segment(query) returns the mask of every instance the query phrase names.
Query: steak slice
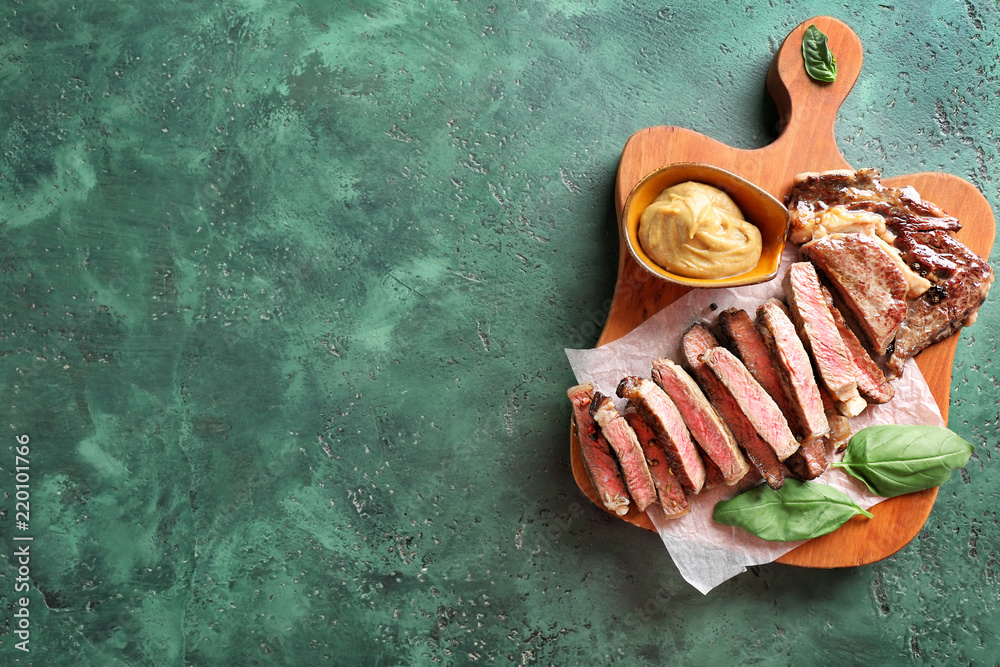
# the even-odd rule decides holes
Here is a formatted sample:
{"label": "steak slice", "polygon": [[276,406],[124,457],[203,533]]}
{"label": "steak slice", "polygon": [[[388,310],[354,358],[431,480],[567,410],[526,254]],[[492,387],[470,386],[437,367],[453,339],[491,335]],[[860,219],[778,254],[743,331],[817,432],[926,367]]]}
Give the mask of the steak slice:
{"label": "steak slice", "polygon": [[785,461],[799,446],[788,425],[787,421],[774,401],[756,381],[738,358],[725,348],[715,347],[703,354],[701,359],[725,387],[759,435],[773,450],[779,460]]}
{"label": "steak slice", "polygon": [[690,505],[682,486],[672,471],[667,457],[654,432],[634,407],[628,407],[624,413],[624,417],[635,433],[644,453],[650,473],[657,491],[660,506],[666,518],[677,518],[690,512]]}
{"label": "steak slice", "polygon": [[631,500],[616,460],[607,441],[590,413],[590,408],[594,395],[593,384],[585,383],[567,389],[567,395],[572,405],[579,446],[584,467],[593,486],[605,507],[619,516],[627,514]]}
{"label": "steak slice", "polygon": [[714,336],[703,324],[695,324],[682,336],[682,351],[689,368],[711,403],[730,430],[750,462],[772,489],[780,489],[784,481],[784,474],[781,463],[771,447],[761,438],[722,383],[701,360],[702,354],[719,345]]}
{"label": "steak slice", "polygon": [[894,378],[900,376],[905,361],[929,346],[949,336],[957,330],[974,322],[979,308],[987,297],[994,279],[994,272],[990,266],[947,232],[913,232],[897,236],[896,245],[901,251],[905,262],[918,265],[935,279],[934,284],[922,297],[911,302],[905,319],[899,328],[892,353],[887,363],[887,377]]}
{"label": "steak slice", "polygon": [[621,380],[617,389],[617,395],[628,400],[632,403],[655,434],[657,441],[662,447],[670,464],[671,469],[686,489],[696,494],[700,492],[705,482],[705,467],[680,413],[667,394],[651,379],[634,376],[627,376]]}
{"label": "steak slice", "polygon": [[773,297],[759,306],[756,315],[757,328],[769,352],[782,387],[797,409],[796,418],[800,424],[804,424],[801,435],[806,442],[826,434],[830,430],[829,417],[824,407],[820,388],[817,383],[809,357],[784,305]]}
{"label": "steak slice", "polygon": [[833,234],[803,245],[801,251],[825,276],[842,302],[859,326],[877,356],[883,355],[906,316],[907,307],[905,301],[908,285],[904,274],[882,245],[872,237],[864,234]]}
{"label": "steak slice", "polygon": [[[797,402],[785,388],[779,369],[762,335],[747,312],[733,307],[719,314],[719,322],[732,350],[741,360],[753,376],[776,402],[788,421],[793,433],[804,442],[823,436],[829,427],[818,396],[809,397]],[[805,409],[812,404],[812,409]]]}
{"label": "steak slice", "polygon": [[836,306],[832,296],[825,286],[821,286],[824,298],[847,350],[855,371],[859,393],[870,403],[886,403],[893,398],[895,391],[894,387],[886,378],[880,367],[876,364],[848,324]]}
{"label": "steak slice", "polygon": [[791,264],[783,282],[783,287],[796,329],[805,347],[811,355],[818,376],[835,401],[839,412],[851,418],[861,413],[868,405],[859,395],[854,367],[844,342],[828,307],[815,268],[808,261]]}
{"label": "steak slice", "polygon": [[668,359],[657,359],[652,362],[652,378],[662,388],[675,404],[692,436],[708,459],[715,463],[725,484],[732,485],[744,477],[749,470],[749,466],[741,452],[735,439],[694,379],[680,366]]}
{"label": "steak slice", "polygon": [[829,459],[827,454],[828,438],[824,436],[802,444],[796,452],[784,461],[792,477],[804,480],[812,480],[823,474],[829,466]]}
{"label": "steak slice", "polygon": [[852,430],[850,424],[850,420],[837,412],[833,400],[825,390],[820,387],[820,393],[830,426],[830,431],[827,436],[828,444],[832,446],[835,452],[840,453],[846,449],[848,442],[852,435]]}
{"label": "steak slice", "polygon": [[657,493],[640,444],[634,432],[615,406],[611,398],[596,391],[590,407],[592,416],[618,458],[627,488],[639,511],[644,512],[649,505],[657,501]]}

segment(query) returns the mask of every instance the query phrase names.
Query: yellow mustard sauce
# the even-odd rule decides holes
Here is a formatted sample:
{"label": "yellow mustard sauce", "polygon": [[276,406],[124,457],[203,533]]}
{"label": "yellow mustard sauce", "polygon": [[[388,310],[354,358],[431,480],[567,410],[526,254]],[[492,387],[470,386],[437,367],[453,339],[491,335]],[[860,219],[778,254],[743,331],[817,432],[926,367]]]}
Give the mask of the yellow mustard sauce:
{"label": "yellow mustard sauce", "polygon": [[652,261],[670,272],[692,278],[723,278],[741,274],[755,267],[763,250],[760,230],[744,218],[742,211],[726,193],[714,187],[701,183],[689,181],[665,189],[644,211],[640,217],[638,236],[641,247]]}

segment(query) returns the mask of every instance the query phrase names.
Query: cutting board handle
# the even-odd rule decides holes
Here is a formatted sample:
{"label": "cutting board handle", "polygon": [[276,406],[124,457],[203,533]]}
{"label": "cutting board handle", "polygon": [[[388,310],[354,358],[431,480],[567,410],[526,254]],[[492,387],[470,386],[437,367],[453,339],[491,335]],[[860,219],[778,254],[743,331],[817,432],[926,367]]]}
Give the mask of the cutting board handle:
{"label": "cutting board handle", "polygon": [[[859,76],[863,59],[863,49],[859,38],[846,24],[832,17],[820,16],[803,22],[786,37],[772,62],[767,78],[767,88],[778,109],[780,137],[767,149],[785,153],[792,145],[809,148],[808,163],[825,169],[846,168],[850,167],[839,151],[835,136],[835,122],[839,110]],[[802,37],[811,24],[828,36],[828,44],[837,62],[837,77],[833,83],[815,81],[806,73],[802,51]],[[788,155],[793,163],[803,161]]]}

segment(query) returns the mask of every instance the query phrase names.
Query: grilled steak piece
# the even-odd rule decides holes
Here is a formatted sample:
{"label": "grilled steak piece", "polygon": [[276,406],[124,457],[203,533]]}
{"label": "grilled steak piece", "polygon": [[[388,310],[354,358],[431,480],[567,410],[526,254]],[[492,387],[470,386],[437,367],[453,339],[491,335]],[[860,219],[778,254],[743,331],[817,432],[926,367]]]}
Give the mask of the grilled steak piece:
{"label": "grilled steak piece", "polygon": [[829,417],[824,408],[821,392],[816,380],[808,354],[784,305],[773,297],[759,306],[756,315],[756,326],[768,350],[782,387],[796,410],[794,421],[799,424],[799,432],[804,441],[808,442],[827,433],[830,428]]}
{"label": "grilled steak piece", "polygon": [[901,249],[904,261],[920,266],[936,279],[935,284],[920,298],[911,302],[905,319],[898,331],[893,352],[887,363],[887,375],[894,378],[900,376],[905,361],[929,346],[949,336],[957,330],[974,322],[979,308],[986,299],[995,276],[991,267],[952,236],[943,232],[914,232],[897,237],[896,246]]}
{"label": "grilled steak piece", "polygon": [[734,485],[749,471],[749,466],[739,449],[735,439],[694,379],[681,367],[668,359],[657,359],[652,362],[652,378],[662,388],[675,404],[692,436],[705,454],[706,470],[712,460],[726,485]]}
{"label": "grilled steak piece", "polygon": [[888,255],[884,247],[870,236],[863,234],[832,234],[802,246],[802,252],[827,278],[843,304],[857,323],[877,356],[883,355],[906,316],[907,281],[899,267]]}
{"label": "grilled steak piece", "polygon": [[828,289],[822,285],[824,299],[844,342],[855,371],[859,393],[870,403],[886,403],[893,398],[895,391],[894,387],[886,378],[882,370],[871,357],[847,323],[837,307]]}
{"label": "grilled steak piece", "polygon": [[723,384],[762,439],[771,446],[779,460],[784,461],[800,446],[789,428],[787,421],[775,402],[756,381],[738,358],[723,347],[715,347],[703,354],[701,358],[703,362]]}
{"label": "grilled steak piece", "polygon": [[634,376],[627,376],[621,380],[617,389],[618,396],[627,399],[634,405],[655,434],[658,442],[664,450],[673,472],[680,481],[684,488],[696,494],[700,492],[705,482],[705,467],[680,413],[667,394],[651,379]]}
{"label": "grilled steak piece", "polygon": [[[801,240],[824,233],[818,221],[828,209],[837,208],[853,213],[879,216],[885,221],[885,231],[871,231],[893,246],[884,253],[894,258],[908,285],[908,306],[899,325],[891,332],[879,331],[879,317],[899,317],[899,303],[886,300],[883,311],[878,310],[879,297],[873,294],[868,297],[869,313],[855,312],[853,299],[865,290],[864,280],[869,274],[877,276],[868,289],[886,287],[882,281],[885,265],[867,264],[868,272],[855,276],[853,295],[840,294],[880,357],[895,335],[896,343],[886,364],[888,379],[898,377],[907,358],[972,323],[994,280],[992,268],[951,235],[960,228],[959,222],[932,203],[922,200],[913,188],[888,188],[881,185],[878,172],[874,170],[855,171],[809,175],[793,185],[788,198],[794,232],[789,236]],[[803,251],[828,275],[827,269],[803,247]],[[835,291],[841,292],[842,286],[831,276]]]}
{"label": "grilled steak piece", "polygon": [[840,453],[846,449],[848,442],[852,435],[852,430],[850,424],[850,420],[837,412],[833,399],[829,395],[823,388],[820,388],[820,392],[825,411],[830,425],[830,431],[826,437],[829,445],[831,445],[836,453]]}
{"label": "grilled steak piece", "polygon": [[[805,396],[806,400],[797,402],[785,388],[779,369],[763,337],[748,313],[740,309],[731,308],[719,314],[719,322],[726,337],[730,348],[740,359],[758,382],[775,401],[788,421],[793,433],[804,442],[823,436],[829,427],[817,396]],[[811,403],[816,407],[810,410],[804,409]]]}
{"label": "grilled steak piece", "polygon": [[590,413],[590,408],[594,395],[594,388],[589,382],[568,388],[567,395],[571,402],[582,460],[591,483],[606,508],[620,516],[626,515],[631,500],[617,461],[613,455],[610,446]]}
{"label": "grilled steak piece", "polygon": [[725,478],[720,468],[699,446],[698,449],[704,464],[706,473],[703,491],[719,487],[726,484]]}
{"label": "grilled steak piece", "polygon": [[611,398],[596,391],[589,410],[617,457],[629,492],[639,511],[644,512],[649,505],[657,501],[656,490],[642,449],[634,432],[615,406]]}
{"label": "grilled steak piece", "polygon": [[[635,408],[631,406],[624,411],[624,417],[635,433],[644,453],[659,499],[659,504],[666,518],[677,518],[690,512],[690,505],[681,484],[671,470],[668,459],[654,432]],[[647,512],[652,510],[654,506],[649,506]]]}
{"label": "grilled steak piece", "polygon": [[786,202],[791,214],[792,240],[799,244],[817,235],[811,234],[803,240],[798,240],[811,225],[814,218],[837,206],[849,213],[866,212],[876,214],[895,227],[916,231],[940,230],[953,232],[962,229],[959,221],[931,202],[922,199],[913,187],[893,188],[883,186],[880,181],[880,173],[874,169],[861,169],[856,171],[844,170],[799,175],[789,193]]}
{"label": "grilled steak piece", "polygon": [[784,474],[781,464],[773,450],[759,435],[723,384],[701,360],[702,354],[719,345],[714,336],[703,324],[695,324],[682,336],[682,348],[686,363],[711,403],[730,430],[750,462],[771,488],[778,489],[784,484]]}
{"label": "grilled steak piece", "polygon": [[824,436],[802,444],[795,453],[785,460],[785,464],[793,477],[804,480],[813,480],[825,472],[829,465],[829,460],[827,454],[827,446],[828,438]]}
{"label": "grilled steak piece", "polygon": [[843,340],[825,300],[815,268],[808,262],[799,262],[791,265],[782,284],[792,317],[800,338],[812,358],[818,377],[834,399],[841,414],[851,418],[861,413],[868,405],[858,393],[855,369]]}

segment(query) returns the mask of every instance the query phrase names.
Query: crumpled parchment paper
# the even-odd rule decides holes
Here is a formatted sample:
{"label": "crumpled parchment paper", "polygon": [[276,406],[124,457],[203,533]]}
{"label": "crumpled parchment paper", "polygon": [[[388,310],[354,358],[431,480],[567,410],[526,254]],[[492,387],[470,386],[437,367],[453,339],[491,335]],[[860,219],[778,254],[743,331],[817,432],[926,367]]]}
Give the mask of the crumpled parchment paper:
{"label": "crumpled parchment paper", "polygon": [[[655,315],[623,338],[595,349],[565,351],[578,382],[591,382],[597,391],[614,398],[618,382],[626,375],[649,376],[653,359],[667,357],[681,364],[680,340],[685,330],[697,321],[715,325],[718,313],[730,307],[742,308],[754,318],[757,306],[771,297],[783,297],[781,281],[789,265],[798,259],[797,250],[789,246],[784,253],[782,267],[777,278],[764,284],[732,289],[693,290]],[[688,582],[704,594],[728,579],[746,570],[748,566],[772,562],[803,542],[778,543],[761,540],[739,529],[715,524],[711,518],[715,503],[746,489],[747,484],[733,486],[711,489],[691,498],[691,512],[680,519],[670,520],[651,515],[651,519],[679,571]],[[896,390],[894,399],[887,404],[871,406],[850,421],[853,433],[873,424],[912,424],[945,425],[934,398],[913,359],[907,362],[901,378],[893,382]],[[815,481],[829,484],[847,493],[862,507],[866,509],[885,499],[869,493],[864,485],[838,469],[831,468]]]}

